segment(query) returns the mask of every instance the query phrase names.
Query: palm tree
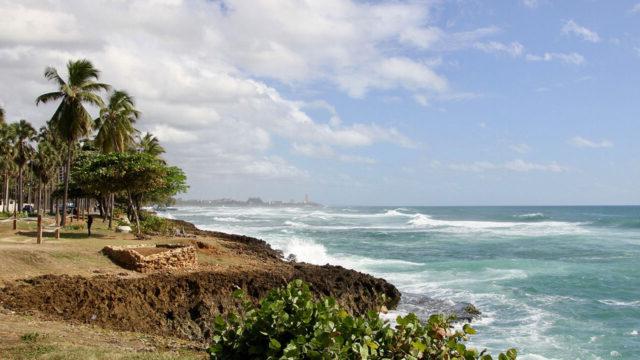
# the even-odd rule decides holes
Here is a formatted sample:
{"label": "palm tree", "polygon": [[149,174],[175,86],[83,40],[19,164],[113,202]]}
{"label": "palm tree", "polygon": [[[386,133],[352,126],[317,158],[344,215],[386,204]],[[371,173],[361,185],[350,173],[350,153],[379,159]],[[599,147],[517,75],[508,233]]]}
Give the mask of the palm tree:
{"label": "palm tree", "polygon": [[36,132],[32,125],[24,119],[10,125],[13,129],[14,134],[16,141],[14,145],[15,151],[14,161],[18,168],[18,211],[22,211],[23,203],[23,178],[25,165],[30,161],[33,156],[34,150],[30,142],[35,140]]}
{"label": "palm tree", "polygon": [[166,151],[160,144],[158,139],[153,134],[146,132],[144,136],[139,139],[138,148],[139,152],[147,153],[155,157],[158,157]]}
{"label": "palm tree", "polygon": [[41,130],[37,147],[32,166],[33,171],[39,181],[38,188],[37,206],[38,212],[46,206],[46,200],[44,207],[43,204],[42,191],[45,190],[45,200],[46,198],[46,187],[50,184],[56,173],[56,170],[60,163],[59,159],[59,155],[53,143],[49,141],[46,135],[46,128]]}
{"label": "palm tree", "polygon": [[124,91],[114,91],[110,96],[107,107],[100,110],[100,115],[95,121],[94,129],[98,131],[93,144],[104,153],[117,152],[123,152],[129,149],[134,143],[134,135],[137,131],[133,125],[140,116],[140,112],[135,109],[135,104],[134,100],[129,94]]}
{"label": "palm tree", "polygon": [[[110,95],[107,107],[100,110],[100,115],[95,121],[95,130],[97,130],[97,134],[94,140],[94,144],[102,153],[119,152],[124,152],[134,146],[134,134],[138,132],[135,128],[134,124],[141,114],[135,107],[135,101],[129,94],[124,91],[115,91]],[[112,228],[114,201],[115,203],[114,194],[109,194],[108,199],[108,214],[109,220],[108,227]]]}
{"label": "palm tree", "polygon": [[4,123],[0,123],[0,171],[2,172],[4,184],[2,193],[3,195],[3,207],[2,211],[7,212],[9,211],[9,190],[11,177],[15,168],[14,157],[14,149],[15,137],[13,132],[13,128]]}
{"label": "palm tree", "polygon": [[[67,150],[64,177],[63,214],[66,214],[68,197],[69,176],[74,145],[78,140],[89,135],[92,129],[92,118],[85,108],[85,104],[103,107],[104,103],[97,93],[103,90],[107,90],[111,87],[106,84],[97,82],[99,78],[99,72],[90,61],[83,59],[82,60],[70,61],[67,64],[68,77],[67,81],[62,79],[55,68],[50,67],[46,68],[44,75],[46,79],[54,82],[58,88],[56,91],[40,95],[36,100],[36,104],[61,100],[50,121],[50,125],[67,144]],[[62,219],[61,226],[66,225],[66,215]]]}

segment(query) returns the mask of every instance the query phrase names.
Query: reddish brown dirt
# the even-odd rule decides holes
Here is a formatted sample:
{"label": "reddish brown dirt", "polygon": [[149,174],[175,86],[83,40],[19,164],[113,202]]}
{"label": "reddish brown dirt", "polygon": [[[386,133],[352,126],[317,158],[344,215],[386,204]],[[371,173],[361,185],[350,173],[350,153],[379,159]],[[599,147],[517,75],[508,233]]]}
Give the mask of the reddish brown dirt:
{"label": "reddish brown dirt", "polygon": [[383,280],[365,274],[335,266],[317,266],[306,264],[288,265],[272,272],[232,273],[199,272],[193,273],[157,273],[144,278],[126,279],[109,276],[92,277],[47,275],[15,283],[0,291],[0,306],[23,313],[35,310],[51,318],[93,324],[112,329],[132,331],[197,340],[207,340],[210,324],[216,315],[237,310],[239,303],[231,294],[235,289],[240,288],[255,301],[263,297],[274,287],[279,287],[296,278],[307,280],[316,296],[332,296],[344,307],[352,313],[361,314],[369,310],[377,310],[382,304],[381,295],[385,293],[388,307],[393,308],[399,300],[399,293],[395,287]]}
{"label": "reddish brown dirt", "polygon": [[269,244],[262,240],[246,236],[225,233],[198,229],[196,226],[191,223],[181,220],[170,219],[174,227],[183,229],[186,233],[204,237],[212,237],[225,242],[225,246],[233,250],[238,255],[245,255],[258,258],[262,260],[272,260],[281,261],[282,257],[282,252],[272,249]]}
{"label": "reddish brown dirt", "polygon": [[370,310],[378,310],[383,303],[381,299],[385,294],[387,308],[392,309],[399,303],[400,293],[396,288],[382,279],[337,266],[322,266],[284,261],[280,252],[273,249],[264,241],[250,237],[200,230],[188,222],[173,220],[174,226],[183,229],[185,233],[196,238],[187,242],[197,246],[201,253],[215,255],[218,262],[204,264],[191,272],[181,271],[154,273],[141,277],[124,278],[113,275],[102,275],[90,277],[61,275],[48,275],[12,282],[0,290],[0,306],[21,313],[34,313],[46,319],[63,320],[78,323],[88,323],[115,330],[124,330],[203,341],[208,341],[210,325],[215,316],[237,310],[240,302],[232,296],[233,291],[240,288],[255,302],[264,297],[271,289],[282,286],[294,279],[301,279],[309,283],[315,296],[332,296],[343,307],[353,314],[361,314]]}

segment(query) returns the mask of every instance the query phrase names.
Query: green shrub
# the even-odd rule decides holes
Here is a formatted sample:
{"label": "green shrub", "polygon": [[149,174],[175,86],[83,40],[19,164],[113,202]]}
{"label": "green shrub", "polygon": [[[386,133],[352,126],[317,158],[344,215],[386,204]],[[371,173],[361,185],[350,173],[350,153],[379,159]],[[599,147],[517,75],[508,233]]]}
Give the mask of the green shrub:
{"label": "green shrub", "polygon": [[24,342],[35,342],[39,337],[40,339],[40,334],[36,332],[32,332],[30,333],[26,333],[21,336],[21,340]]}
{"label": "green shrub", "polygon": [[[282,289],[272,290],[257,308],[238,290],[233,295],[243,301],[243,310],[239,315],[231,314],[225,319],[219,315],[214,322],[212,346],[208,349],[211,359],[417,359],[452,359],[468,360],[472,359],[489,360],[492,356],[467,347],[462,343],[476,331],[467,324],[462,331],[453,331],[449,318],[439,315],[431,316],[427,323],[422,323],[414,313],[397,319],[397,325],[393,328],[388,321],[380,319],[377,313],[373,311],[364,316],[351,316],[330,297],[315,302],[308,286],[300,280],[295,280]],[[500,360],[516,360],[516,349],[512,349],[498,356]]]}
{"label": "green shrub", "polygon": [[169,235],[173,229],[172,224],[165,219],[154,215],[147,215],[145,218],[140,220],[141,232],[147,234],[152,234]]}

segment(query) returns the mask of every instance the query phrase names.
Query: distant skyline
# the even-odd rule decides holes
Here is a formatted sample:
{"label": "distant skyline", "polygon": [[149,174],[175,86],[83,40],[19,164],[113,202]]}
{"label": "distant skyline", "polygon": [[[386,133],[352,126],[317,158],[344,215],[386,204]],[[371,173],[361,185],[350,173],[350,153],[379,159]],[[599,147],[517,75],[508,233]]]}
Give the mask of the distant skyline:
{"label": "distant skyline", "polygon": [[102,72],[102,80],[134,95],[143,114],[137,127],[155,133],[167,150],[166,159],[186,170],[191,191],[178,197],[189,199],[238,198],[301,199],[306,195],[322,204],[369,205],[519,205],[640,204],[640,1],[572,1],[528,0],[498,2],[470,1],[353,1],[343,0],[301,1],[287,0],[205,1],[195,0],[121,1],[0,1],[0,102],[10,122],[25,118],[38,127],[48,121],[53,105],[35,107],[35,97],[51,88],[42,75],[46,65],[62,70],[68,59],[89,58]]}

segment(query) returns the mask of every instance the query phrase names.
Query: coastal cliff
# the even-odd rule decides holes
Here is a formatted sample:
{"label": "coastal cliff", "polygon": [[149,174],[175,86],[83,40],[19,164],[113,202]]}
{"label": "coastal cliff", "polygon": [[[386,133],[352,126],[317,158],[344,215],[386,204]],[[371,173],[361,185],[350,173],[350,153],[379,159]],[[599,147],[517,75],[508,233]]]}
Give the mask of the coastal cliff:
{"label": "coastal cliff", "polygon": [[122,276],[128,273],[109,273],[93,276],[50,274],[9,282],[0,292],[0,306],[19,313],[37,312],[43,318],[91,324],[114,330],[133,331],[200,341],[207,341],[209,334],[209,329],[215,316],[236,311],[241,303],[231,295],[237,289],[241,289],[256,303],[273,288],[282,286],[294,279],[301,279],[309,283],[315,296],[333,296],[341,306],[353,314],[362,314],[370,310],[378,311],[383,304],[390,309],[395,307],[400,299],[400,293],[394,286],[382,279],[342,267],[327,265],[321,266],[282,260],[282,253],[273,249],[264,241],[249,237],[200,230],[190,223],[174,220],[174,224],[186,234],[195,237],[185,240],[197,245],[199,253],[202,257],[210,256],[222,262],[233,256],[233,265],[221,269],[214,261],[205,262],[188,271],[164,271],[141,276]]}

